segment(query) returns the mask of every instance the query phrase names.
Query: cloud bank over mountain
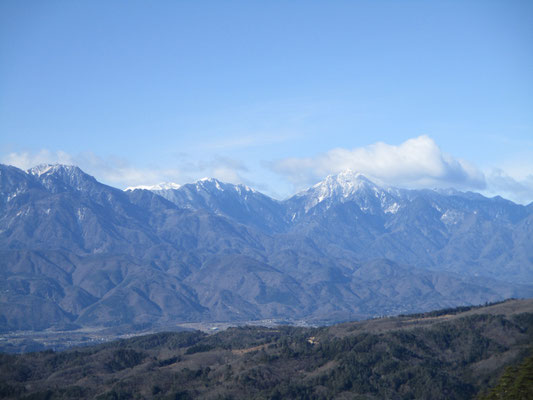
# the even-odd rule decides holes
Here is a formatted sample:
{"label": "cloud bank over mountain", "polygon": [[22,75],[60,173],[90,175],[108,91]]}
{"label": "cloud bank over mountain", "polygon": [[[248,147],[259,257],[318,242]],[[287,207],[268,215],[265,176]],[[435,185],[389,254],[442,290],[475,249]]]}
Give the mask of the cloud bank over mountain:
{"label": "cloud bank over mountain", "polygon": [[288,158],[277,161],[272,164],[273,170],[286,177],[297,186],[305,186],[315,182],[324,176],[338,173],[347,169],[360,172],[374,180],[384,184],[419,188],[430,187],[454,187],[464,189],[482,190],[486,188],[486,183],[484,174],[474,166],[463,160],[457,159],[441,151],[437,144],[430,137],[423,135],[406,141],[397,146],[379,142],[368,146],[351,149],[336,148],[320,154],[314,157],[298,158]]}
{"label": "cloud bank over mountain", "polygon": [[527,204],[533,201],[533,166],[528,170],[532,173],[516,173],[517,177],[510,176],[509,173],[499,168],[495,168],[487,173],[487,195],[499,195],[505,198],[508,198],[518,203]]}

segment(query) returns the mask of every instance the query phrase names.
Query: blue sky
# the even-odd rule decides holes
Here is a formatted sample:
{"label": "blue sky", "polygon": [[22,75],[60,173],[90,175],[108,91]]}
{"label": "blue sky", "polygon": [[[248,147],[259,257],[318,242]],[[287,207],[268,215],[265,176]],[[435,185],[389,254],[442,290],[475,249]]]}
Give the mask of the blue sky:
{"label": "blue sky", "polygon": [[26,168],[42,162],[75,163],[101,181],[119,187],[170,181],[187,183],[208,175],[233,183],[244,183],[281,199],[343,168],[357,169],[380,183],[410,187],[452,187],[506,197],[524,203],[533,202],[533,3],[529,1],[241,1],[4,1],[0,2],[0,161]]}

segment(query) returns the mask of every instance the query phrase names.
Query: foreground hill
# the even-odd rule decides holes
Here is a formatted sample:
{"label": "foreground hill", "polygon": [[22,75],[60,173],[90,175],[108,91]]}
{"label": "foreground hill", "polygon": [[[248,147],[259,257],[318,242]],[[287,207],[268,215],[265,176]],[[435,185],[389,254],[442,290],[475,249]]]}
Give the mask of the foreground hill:
{"label": "foreground hill", "polygon": [[458,192],[412,191],[379,187],[358,174],[348,172],[332,177],[281,203],[246,187],[206,179],[190,185],[159,187],[153,190],[121,190],[102,184],[75,166],[45,165],[25,171],[0,164],[0,331],[121,327],[130,331],[139,326],[161,329],[188,322],[274,320],[304,321],[319,324],[497,301],[509,297],[533,297],[533,209],[496,198]]}
{"label": "foreground hill", "polygon": [[[20,355],[0,355],[0,396],[5,398],[30,399],[70,399],[85,398],[108,399],[150,398],[161,399],[355,399],[470,399],[483,394],[493,399],[510,387],[516,393],[531,393],[531,371],[527,371],[530,361],[523,361],[533,351],[533,300],[514,300],[486,307],[450,309],[431,313],[342,324],[325,328],[305,328],[277,327],[272,329],[244,327],[234,328],[212,335],[199,332],[161,333],[57,353],[50,351]],[[508,365],[516,365],[505,374],[498,385],[498,379]],[[491,386],[497,387],[489,394]],[[515,370],[515,376],[508,375]]]}

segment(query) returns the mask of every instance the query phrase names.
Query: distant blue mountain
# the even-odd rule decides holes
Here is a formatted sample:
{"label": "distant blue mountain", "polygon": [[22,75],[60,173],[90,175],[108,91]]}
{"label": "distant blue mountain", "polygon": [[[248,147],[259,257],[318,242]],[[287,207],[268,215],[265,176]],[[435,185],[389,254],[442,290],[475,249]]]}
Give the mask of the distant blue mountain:
{"label": "distant blue mountain", "polygon": [[361,175],[350,171],[331,177],[285,201],[277,201],[247,187],[208,179],[185,185],[162,185],[122,191],[102,184],[75,166],[44,165],[26,171],[0,164],[0,330],[70,328],[78,326],[146,326],[163,327],[191,321],[241,321],[262,319],[305,320],[323,323],[494,301],[509,297],[533,297],[533,208],[498,198],[489,199],[478,194],[453,191],[408,190],[380,187]]}

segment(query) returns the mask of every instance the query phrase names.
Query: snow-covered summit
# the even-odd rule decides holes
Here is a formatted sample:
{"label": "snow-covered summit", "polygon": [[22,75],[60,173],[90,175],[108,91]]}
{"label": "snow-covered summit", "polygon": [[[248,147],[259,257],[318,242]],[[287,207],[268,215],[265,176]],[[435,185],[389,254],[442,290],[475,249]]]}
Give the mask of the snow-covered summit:
{"label": "snow-covered summit", "polygon": [[347,198],[363,189],[377,189],[378,187],[359,172],[355,172],[351,170],[347,170],[335,175],[329,175],[322,181],[313,186],[311,189],[318,197],[318,203],[329,197],[336,197]]}
{"label": "snow-covered summit", "polygon": [[368,210],[377,211],[379,208],[382,212],[389,213],[396,213],[400,206],[396,201],[395,190],[391,188],[382,188],[371,181],[362,174],[358,172],[350,170],[346,170],[336,175],[329,175],[322,181],[316,184],[307,190],[294,196],[304,202],[305,213],[322,202],[327,208],[336,203],[343,203],[349,201],[357,202],[363,211]]}

